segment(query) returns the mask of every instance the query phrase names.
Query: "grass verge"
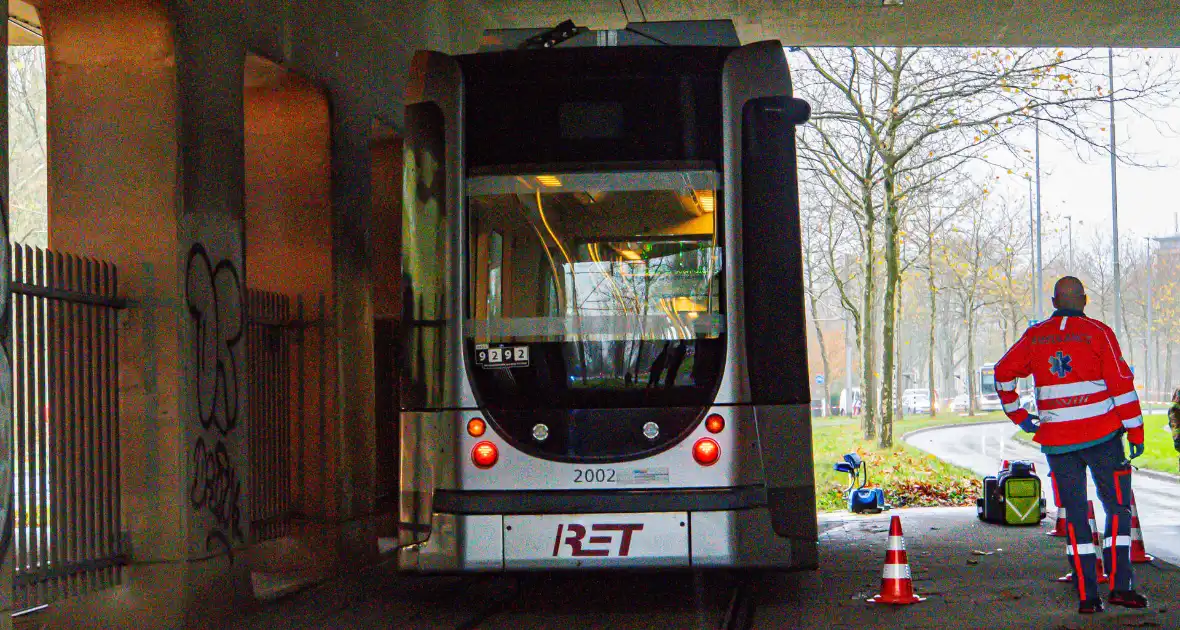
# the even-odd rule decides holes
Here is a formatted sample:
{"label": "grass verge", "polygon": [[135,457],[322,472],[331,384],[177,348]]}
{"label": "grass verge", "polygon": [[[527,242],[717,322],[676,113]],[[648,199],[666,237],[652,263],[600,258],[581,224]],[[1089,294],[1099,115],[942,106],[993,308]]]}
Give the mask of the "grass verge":
{"label": "grass verge", "polygon": [[[1176,474],[1180,465],[1178,455],[1173,445],[1166,415],[1154,414],[1144,416],[1145,442],[1145,451],[1143,455],[1133,461],[1134,465],[1140,468]],[[1015,434],[1015,439],[1033,446],[1037,446],[1032,440],[1032,436],[1022,431]]]}
{"label": "grass verge", "polygon": [[841,460],[844,454],[856,451],[869,466],[870,486],[884,488],[887,503],[899,507],[972,506],[979,493],[981,482],[973,472],[943,462],[932,455],[903,443],[900,437],[908,432],[927,427],[1004,419],[1000,413],[983,414],[972,417],[946,413],[934,416],[912,416],[894,424],[894,447],[887,449],[880,448],[875,440],[865,441],[858,418],[816,419],[813,423],[813,437],[817,500],[817,507],[821,512],[847,509],[844,495],[848,482],[848,475],[833,471],[833,464]]}

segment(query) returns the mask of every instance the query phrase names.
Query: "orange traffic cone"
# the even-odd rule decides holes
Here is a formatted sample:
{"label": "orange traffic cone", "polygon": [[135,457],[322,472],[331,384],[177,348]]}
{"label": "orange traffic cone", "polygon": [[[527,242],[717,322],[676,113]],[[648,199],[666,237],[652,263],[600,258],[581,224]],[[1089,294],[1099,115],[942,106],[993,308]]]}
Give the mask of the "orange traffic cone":
{"label": "orange traffic cone", "polygon": [[1102,535],[1097,526],[1093,502],[1091,499],[1088,503],[1088,515],[1089,523],[1092,534],[1092,540],[1095,550],[1097,583],[1105,583],[1108,581],[1108,576],[1104,574],[1103,559],[1103,542]]}
{"label": "orange traffic cone", "polygon": [[1155,558],[1146,553],[1139,521],[1137,513],[1137,509],[1133,493],[1131,494],[1131,528],[1130,532],[1131,542],[1131,561],[1134,563],[1140,563],[1153,562]]}
{"label": "orange traffic cone", "polygon": [[917,596],[914,592],[910,570],[899,516],[893,515],[891,521],[885,562],[882,577],[880,594],[866,601],[873,603],[907,605],[923,601],[927,598]]}
{"label": "orange traffic cone", "polygon": [[1049,476],[1052,486],[1054,502],[1056,509],[1056,522],[1053,530],[1048,532],[1048,536],[1061,537],[1067,537],[1067,510],[1060,503],[1060,499],[1056,484],[1054,473],[1050,472]]}

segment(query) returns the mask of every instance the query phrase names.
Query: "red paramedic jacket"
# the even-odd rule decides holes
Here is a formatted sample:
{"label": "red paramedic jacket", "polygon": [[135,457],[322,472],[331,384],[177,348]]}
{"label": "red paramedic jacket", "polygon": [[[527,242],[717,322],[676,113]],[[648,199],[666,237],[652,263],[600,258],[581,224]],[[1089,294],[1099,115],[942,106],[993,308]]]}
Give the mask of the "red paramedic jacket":
{"label": "red paramedic jacket", "polygon": [[1033,376],[1041,424],[1033,440],[1045,446],[1068,446],[1098,440],[1122,428],[1126,428],[1130,442],[1140,444],[1144,441],[1143,420],[1131,370],[1123,358],[1113,331],[1103,323],[1085,316],[1081,312],[1059,310],[1050,318],[1032,326],[995,366],[996,388],[1007,416],[1017,425],[1030,415],[1020,406],[1016,379]]}

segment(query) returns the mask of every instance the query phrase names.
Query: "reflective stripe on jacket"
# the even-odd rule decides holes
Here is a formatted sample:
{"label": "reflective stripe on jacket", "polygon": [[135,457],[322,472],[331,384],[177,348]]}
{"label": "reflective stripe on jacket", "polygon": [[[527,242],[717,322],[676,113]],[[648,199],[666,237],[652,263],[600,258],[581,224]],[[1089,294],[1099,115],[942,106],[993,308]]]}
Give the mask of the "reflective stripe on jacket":
{"label": "reflective stripe on jacket", "polygon": [[1033,440],[1043,445],[1060,446],[1080,444],[1100,439],[1122,428],[1126,429],[1131,443],[1142,443],[1144,439],[1142,415],[1132,373],[1123,358],[1113,331],[1103,323],[1079,314],[1058,311],[1054,316],[1029,328],[1021,338],[995,366],[996,387],[1005,412],[1012,421],[1018,424],[1029,416],[1028,412],[1020,407],[1017,380],[1031,375],[1034,379],[1041,424]]}

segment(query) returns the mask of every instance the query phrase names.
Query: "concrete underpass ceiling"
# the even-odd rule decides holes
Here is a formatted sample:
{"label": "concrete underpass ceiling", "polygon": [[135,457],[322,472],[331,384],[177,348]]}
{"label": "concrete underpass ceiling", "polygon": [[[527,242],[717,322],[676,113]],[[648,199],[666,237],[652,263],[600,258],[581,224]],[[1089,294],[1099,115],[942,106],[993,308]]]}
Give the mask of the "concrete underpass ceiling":
{"label": "concrete underpass ceiling", "polygon": [[619,28],[629,21],[658,21],[732,18],[744,42],[778,38],[788,45],[904,44],[915,45],[1180,46],[1180,2],[1173,0],[893,0],[891,7],[882,0],[482,0],[476,2],[484,12],[504,26],[534,26],[554,24],[566,19],[594,28]]}
{"label": "concrete underpass ceiling", "polygon": [[36,10],[28,4],[19,0],[9,0],[8,7],[8,42],[10,46],[29,46],[42,45],[42,41],[40,23]]}
{"label": "concrete underpass ceiling", "polygon": [[[733,19],[744,42],[776,38],[789,45],[900,44],[917,45],[1180,46],[1180,0],[451,0],[451,16],[473,10],[504,28],[550,26],[567,19],[591,28],[620,28],[628,22],[711,19]],[[9,0],[9,45],[40,45],[40,27],[36,12],[23,0]],[[394,6],[409,0],[356,0],[371,5],[365,10],[374,16],[401,11]],[[443,4],[420,0],[421,4]]]}

